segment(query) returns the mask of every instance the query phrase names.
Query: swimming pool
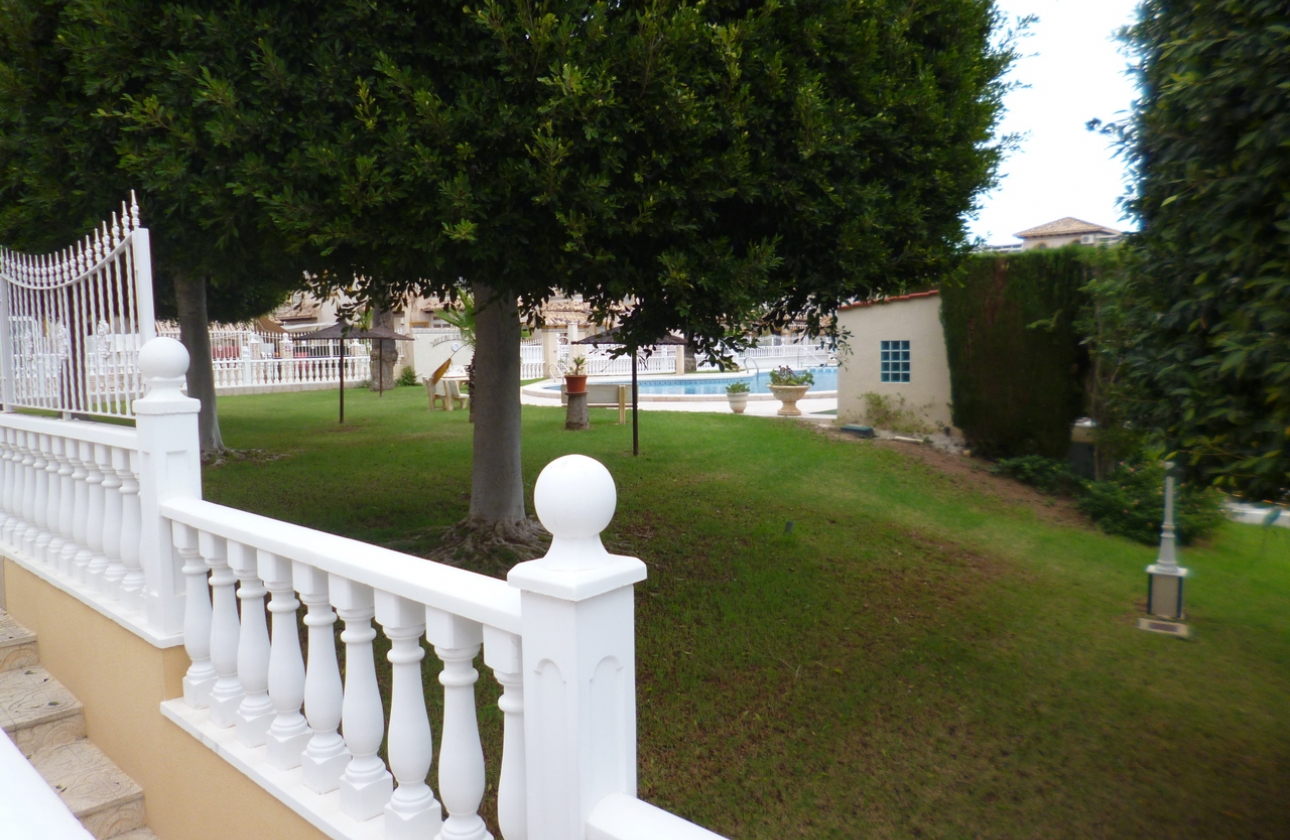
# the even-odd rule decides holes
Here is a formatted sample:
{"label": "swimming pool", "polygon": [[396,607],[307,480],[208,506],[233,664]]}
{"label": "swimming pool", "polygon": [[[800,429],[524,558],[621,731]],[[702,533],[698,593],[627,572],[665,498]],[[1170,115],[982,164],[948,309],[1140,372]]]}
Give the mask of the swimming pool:
{"label": "swimming pool", "polygon": [[[725,397],[727,386],[735,382],[747,382],[751,394],[769,394],[769,371],[761,371],[756,374],[698,374],[639,377],[638,389],[642,398],[663,398],[671,396],[702,396]],[[837,392],[837,366],[806,368],[815,377],[809,396],[821,396],[826,392]],[[595,379],[597,384],[630,384],[630,378],[615,377],[611,379]],[[544,385],[544,390],[558,392],[561,388],[559,383]]]}

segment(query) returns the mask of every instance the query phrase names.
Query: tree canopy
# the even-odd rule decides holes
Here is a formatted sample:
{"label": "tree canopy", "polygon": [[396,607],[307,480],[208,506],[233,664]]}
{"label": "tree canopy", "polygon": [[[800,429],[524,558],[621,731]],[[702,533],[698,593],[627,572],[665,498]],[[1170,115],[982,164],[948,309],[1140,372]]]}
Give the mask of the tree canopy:
{"label": "tree canopy", "polygon": [[1145,0],[1138,21],[1125,35],[1139,57],[1143,94],[1124,139],[1137,171],[1137,197],[1132,205],[1143,224],[1121,305],[1131,307],[1137,330],[1122,352],[1136,396],[1132,404],[1138,426],[1160,429],[1195,475],[1237,492],[1265,498],[1282,498],[1290,484],[1290,9],[1280,0]]}
{"label": "tree canopy", "polygon": [[203,449],[220,449],[207,336],[207,317],[235,321],[264,314],[301,283],[302,256],[288,252],[252,197],[238,196],[226,186],[230,166],[247,146],[265,141],[241,129],[236,147],[211,114],[219,107],[201,95],[204,68],[234,63],[247,10],[226,17],[190,7],[152,2],[45,2],[20,0],[0,6],[0,242],[36,253],[63,247],[95,226],[134,189],[152,236],[158,315],[179,316],[191,357],[189,390],[202,399]]}

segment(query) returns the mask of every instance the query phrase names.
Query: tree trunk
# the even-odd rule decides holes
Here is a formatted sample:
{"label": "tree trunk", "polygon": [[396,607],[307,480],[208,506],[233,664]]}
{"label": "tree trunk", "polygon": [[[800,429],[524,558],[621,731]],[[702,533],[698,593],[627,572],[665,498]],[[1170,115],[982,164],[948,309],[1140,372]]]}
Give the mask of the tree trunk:
{"label": "tree trunk", "polygon": [[[394,388],[394,378],[393,373],[398,353],[395,340],[389,339],[377,339],[372,341],[370,355],[370,374],[369,391],[382,391]],[[394,328],[394,314],[373,303],[371,324],[373,328],[379,327]]]}
{"label": "tree trunk", "polygon": [[470,519],[477,528],[525,533],[531,528],[526,524],[521,464],[520,347],[521,331],[516,301],[504,293],[500,294],[487,285],[477,281],[472,284],[477,309],[474,375],[470,398],[474,412],[472,484]]}
{"label": "tree trunk", "polygon": [[200,446],[203,457],[225,452],[218,421],[207,306],[205,279],[176,274],[173,281],[181,338],[191,358],[187,375],[187,392],[190,397],[200,400],[199,427]]}

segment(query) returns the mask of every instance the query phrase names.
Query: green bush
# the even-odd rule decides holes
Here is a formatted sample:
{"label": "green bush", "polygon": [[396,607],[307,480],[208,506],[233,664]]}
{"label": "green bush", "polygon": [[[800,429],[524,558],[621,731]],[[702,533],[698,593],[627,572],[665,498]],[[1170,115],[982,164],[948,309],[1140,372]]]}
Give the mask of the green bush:
{"label": "green bush", "polygon": [[[1137,463],[1121,463],[1107,480],[1089,483],[1078,507],[1088,515],[1107,533],[1123,536],[1148,545],[1158,543],[1164,514],[1164,489],[1165,469],[1159,461],[1146,461]],[[1186,544],[1202,538],[1212,532],[1223,519],[1222,507],[1223,495],[1215,490],[1183,484],[1178,486],[1175,503],[1175,524],[1179,543]]]}
{"label": "green bush", "polygon": [[968,260],[961,275],[941,287],[941,312],[951,376],[953,423],[961,429],[974,450],[987,457],[1004,458],[1033,454],[1062,459],[1068,452],[1071,425],[1085,410],[1085,380],[1089,359],[1075,322],[1089,301],[1083,289],[1092,275],[1091,261],[1096,249],[1074,247],[1006,255],[978,255]]}
{"label": "green bush", "polygon": [[414,386],[419,384],[415,369],[409,366],[403,368],[396,382],[396,386]]}
{"label": "green bush", "polygon": [[1027,455],[998,461],[992,468],[992,472],[1009,477],[1034,487],[1045,493],[1058,493],[1066,495],[1078,495],[1084,488],[1084,482],[1072,472],[1069,465],[1064,462],[1038,455]]}
{"label": "green bush", "polygon": [[907,406],[903,395],[885,395],[867,391],[862,396],[865,403],[865,419],[870,426],[902,434],[928,435],[933,433],[937,430],[916,410]]}

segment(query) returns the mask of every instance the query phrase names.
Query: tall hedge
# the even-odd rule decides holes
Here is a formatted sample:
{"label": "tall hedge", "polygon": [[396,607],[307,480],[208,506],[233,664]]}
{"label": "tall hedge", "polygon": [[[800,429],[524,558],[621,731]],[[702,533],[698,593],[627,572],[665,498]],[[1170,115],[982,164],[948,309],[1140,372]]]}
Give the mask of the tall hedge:
{"label": "tall hedge", "polygon": [[951,376],[953,420],[975,450],[993,458],[1035,454],[1061,459],[1067,456],[1071,424],[1085,411],[1085,379],[1089,361],[1074,323],[1088,299],[1080,289],[1088,283],[1090,250],[1068,247],[1004,255],[974,255],[955,279],[941,286],[942,316]]}

